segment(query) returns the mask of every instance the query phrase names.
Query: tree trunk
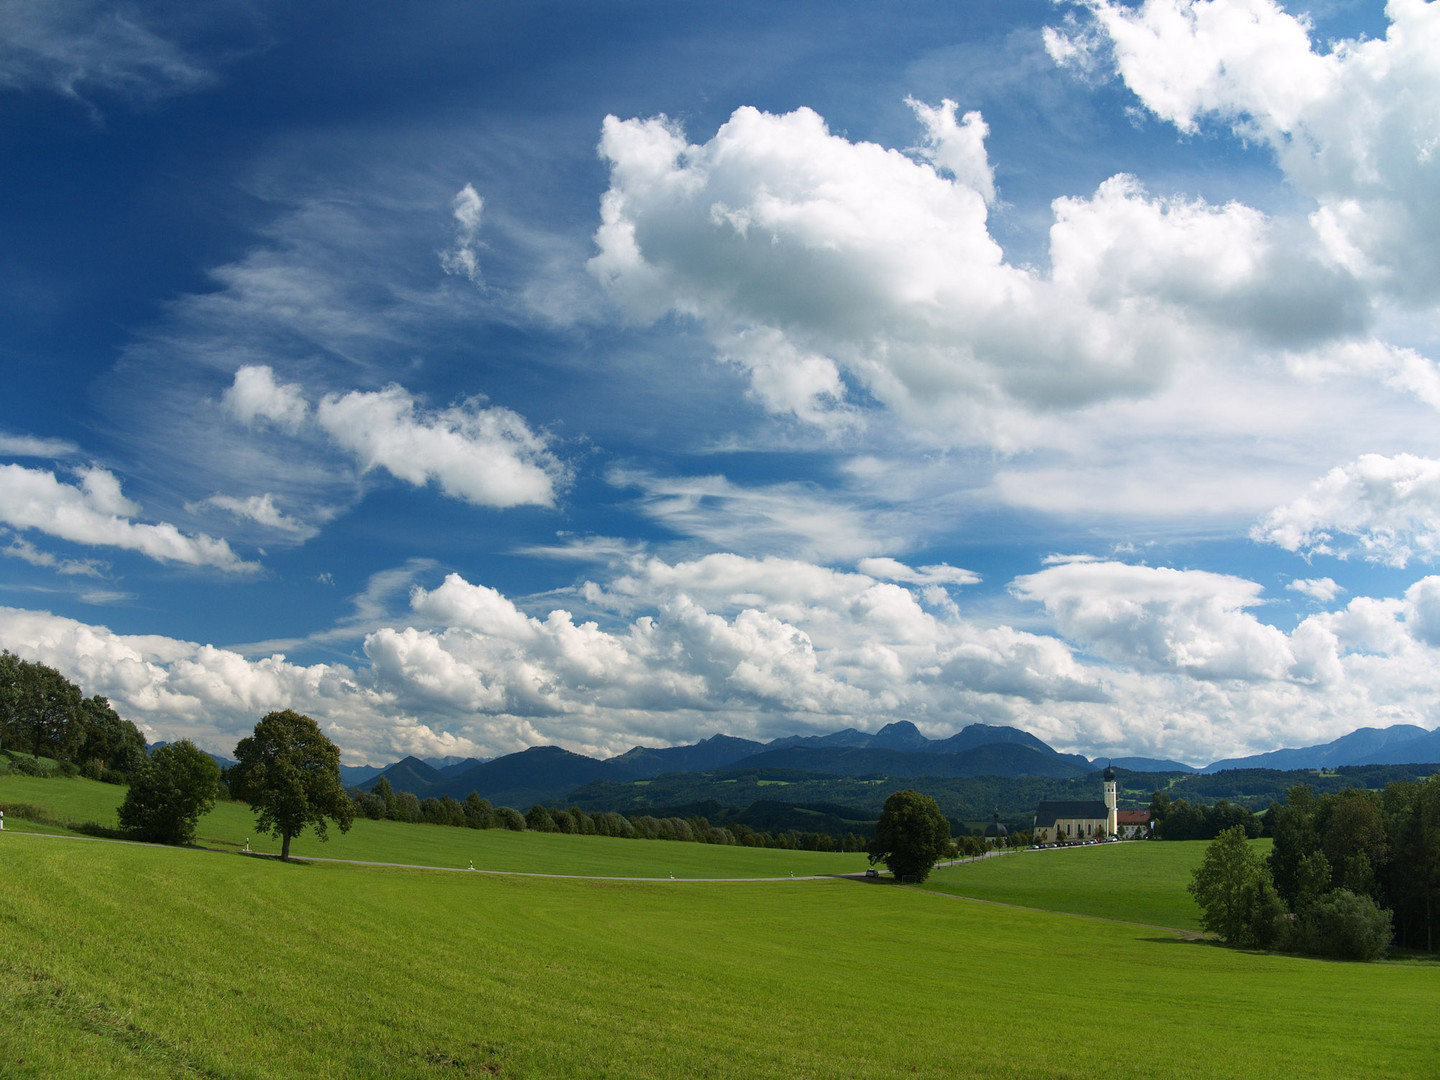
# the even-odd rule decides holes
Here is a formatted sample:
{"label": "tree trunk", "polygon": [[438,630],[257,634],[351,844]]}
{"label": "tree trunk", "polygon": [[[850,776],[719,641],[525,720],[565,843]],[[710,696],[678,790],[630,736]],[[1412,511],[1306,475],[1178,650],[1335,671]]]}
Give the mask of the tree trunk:
{"label": "tree trunk", "polygon": [[282,848],[281,857],[282,861],[288,861],[291,838],[291,834],[287,831],[282,833]]}

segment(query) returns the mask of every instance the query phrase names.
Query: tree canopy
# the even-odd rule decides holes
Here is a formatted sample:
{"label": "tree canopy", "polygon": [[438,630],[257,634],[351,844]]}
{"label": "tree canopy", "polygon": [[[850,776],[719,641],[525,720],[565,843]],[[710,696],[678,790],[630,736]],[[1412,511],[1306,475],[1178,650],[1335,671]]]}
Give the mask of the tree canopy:
{"label": "tree canopy", "polygon": [[1201,865],[1194,870],[1188,887],[1201,909],[1201,925],[1231,944],[1249,941],[1249,929],[1262,881],[1268,880],[1268,874],[1260,857],[1250,845],[1244,827],[1237,824],[1225,830],[1207,846]]}
{"label": "tree canopy", "polygon": [[220,779],[219,768],[212,759],[186,739],[156,749],[132,775],[129,790],[119,810],[120,827],[134,832],[143,839],[172,844],[185,844],[193,841],[199,818],[214,806]]}
{"label": "tree canopy", "polygon": [[253,735],[239,741],[234,752],[238,763],[230,772],[232,793],[249,802],[256,813],[257,829],[282,838],[281,859],[288,859],[291,839],[311,825],[320,841],[328,840],[327,819],[333,819],[343,832],[348,830],[354,819],[354,804],[343,788],[339,770],[339,750],[312,719],[291,710],[267,713],[256,726]]}
{"label": "tree canopy", "polygon": [[874,839],[867,850],[870,863],[884,862],[897,881],[912,877],[917,882],[924,881],[938,860],[948,854],[951,846],[950,825],[933,798],[910,788],[891,794],[885,802]]}
{"label": "tree canopy", "polygon": [[117,773],[129,773],[144,762],[145,740],[135,725],[120,718],[103,696],[84,697],[81,689],[55,669],[37,662],[25,661],[7,651],[0,651],[0,748],[79,764],[93,762],[97,771],[107,768]]}

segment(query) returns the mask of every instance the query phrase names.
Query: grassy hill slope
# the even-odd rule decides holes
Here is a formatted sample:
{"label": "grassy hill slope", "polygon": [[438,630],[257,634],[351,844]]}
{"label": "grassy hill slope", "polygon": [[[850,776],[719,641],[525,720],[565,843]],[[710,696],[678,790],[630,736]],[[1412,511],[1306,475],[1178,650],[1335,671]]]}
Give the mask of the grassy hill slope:
{"label": "grassy hill slope", "polygon": [[[292,856],[465,868],[472,862],[480,870],[630,877],[682,878],[777,877],[861,872],[868,864],[864,855],[715,846],[701,844],[556,834],[521,833],[359,819],[347,834],[331,826],[328,842],[320,843],[309,830],[292,842]],[[42,779],[0,774],[0,802],[27,802],[45,807],[60,819],[116,826],[116,811],[126,789],[83,779]],[[220,803],[198,823],[197,845],[240,851],[247,839],[253,852],[279,853],[279,840],[256,833],[253,814],[244,803]],[[6,831],[56,831],[7,815]]]}
{"label": "grassy hill slope", "polygon": [[[1199,930],[1199,910],[1186,889],[1193,869],[1202,860],[1206,841],[1110,844],[1030,851],[938,868],[924,885],[926,889],[977,899],[1168,927]],[[1270,841],[1251,841],[1263,853],[1268,853]]]}
{"label": "grassy hill slope", "polygon": [[[1436,1048],[1433,1026],[1414,1023],[1433,1003],[1435,970],[1425,966],[1344,964],[1236,952],[1129,926],[965,902],[939,893],[844,881],[756,884],[587,882],[274,862],[204,852],[60,840],[6,831],[0,853],[0,1058],[6,1078],[96,1076],[249,1078],[310,1077],[1092,1077],[1134,1078],[1399,1077],[1433,1076]],[[1106,1022],[1103,986],[1123,989]]]}

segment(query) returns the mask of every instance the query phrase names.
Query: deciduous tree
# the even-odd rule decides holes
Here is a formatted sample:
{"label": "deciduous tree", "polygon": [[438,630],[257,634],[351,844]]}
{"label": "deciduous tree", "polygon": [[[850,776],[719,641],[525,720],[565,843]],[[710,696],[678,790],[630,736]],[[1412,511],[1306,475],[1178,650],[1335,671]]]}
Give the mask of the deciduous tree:
{"label": "deciduous tree", "polygon": [[129,790],[119,810],[119,825],[145,839],[168,844],[192,843],[199,818],[214,806],[220,779],[219,769],[215,762],[188,740],[181,740],[156,749],[132,774]]}
{"label": "deciduous tree", "polygon": [[1262,892],[1260,885],[1265,871],[1262,861],[1248,843],[1244,826],[1236,825],[1224,831],[1207,846],[1201,865],[1194,870],[1188,887],[1201,909],[1201,925],[1230,943],[1246,943],[1249,939],[1249,928]]}
{"label": "deciduous tree", "polygon": [[911,876],[918,883],[927,877],[937,861],[951,850],[950,826],[935,800],[912,789],[892,793],[885,802],[874,839],[867,850],[870,863],[884,862],[897,881]]}
{"label": "deciduous tree", "polygon": [[342,786],[339,770],[339,751],[310,717],[286,710],[267,714],[256,726],[254,734],[238,742],[235,752],[238,763],[231,773],[232,789],[237,796],[249,802],[256,813],[258,829],[282,838],[281,859],[288,859],[291,839],[311,825],[320,841],[327,841],[327,819],[333,819],[343,832],[348,831],[354,816],[354,805]]}

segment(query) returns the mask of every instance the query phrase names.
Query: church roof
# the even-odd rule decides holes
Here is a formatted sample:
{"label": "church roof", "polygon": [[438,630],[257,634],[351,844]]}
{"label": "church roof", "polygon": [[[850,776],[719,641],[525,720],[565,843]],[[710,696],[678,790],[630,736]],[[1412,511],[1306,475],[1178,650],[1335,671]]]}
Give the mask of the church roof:
{"label": "church roof", "polygon": [[1050,827],[1059,819],[1105,820],[1108,816],[1108,808],[1102,800],[1073,800],[1071,801],[1045,801],[1040,803],[1036,811],[1035,827]]}

